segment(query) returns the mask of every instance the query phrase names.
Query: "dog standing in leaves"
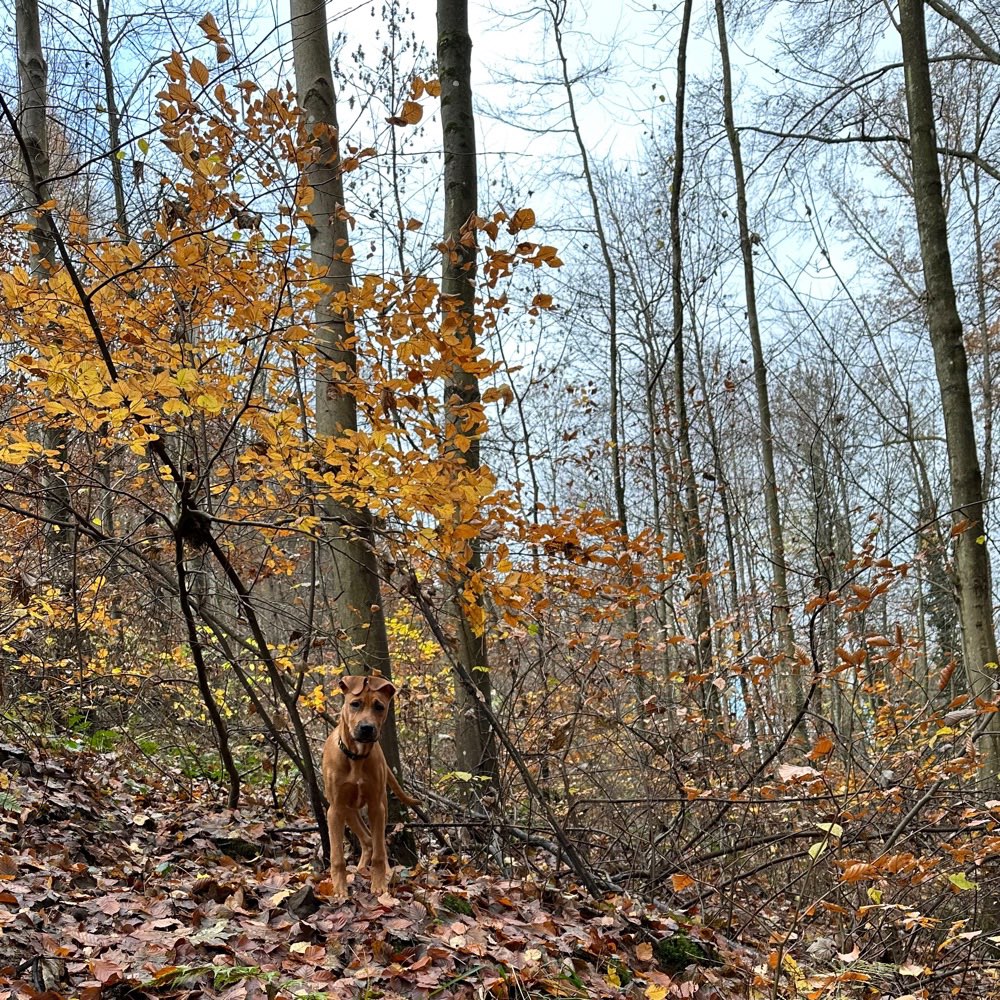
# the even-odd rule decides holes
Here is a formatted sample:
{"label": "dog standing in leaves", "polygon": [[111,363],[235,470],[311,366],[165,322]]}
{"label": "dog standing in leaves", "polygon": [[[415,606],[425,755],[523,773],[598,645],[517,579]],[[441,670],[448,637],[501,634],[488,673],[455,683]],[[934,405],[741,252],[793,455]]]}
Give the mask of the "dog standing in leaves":
{"label": "dog standing in leaves", "polygon": [[[378,741],[395,689],[389,680],[376,674],[372,676],[346,675],[339,681],[344,700],[338,727],[328,738],[324,746],[322,764],[325,793],[329,803],[328,816],[333,894],[337,898],[347,897],[344,843],[345,825],[349,825],[361,842],[362,850],[358,871],[370,866],[372,892],[377,896],[387,892],[390,872],[386,853],[385,832],[387,809],[387,783],[399,800],[407,805],[416,805],[418,801],[405,793],[388,766]],[[365,806],[368,813],[368,826],[360,814]]]}

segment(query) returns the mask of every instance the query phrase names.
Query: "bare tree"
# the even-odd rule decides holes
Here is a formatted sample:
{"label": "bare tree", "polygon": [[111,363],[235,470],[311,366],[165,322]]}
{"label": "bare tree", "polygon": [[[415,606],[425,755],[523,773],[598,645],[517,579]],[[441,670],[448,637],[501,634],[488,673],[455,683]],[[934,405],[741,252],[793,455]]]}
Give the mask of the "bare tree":
{"label": "bare tree", "polygon": [[[684,532],[695,607],[695,650],[698,674],[708,674],[712,667],[711,620],[708,577],[708,553],[692,454],[686,380],[684,341],[686,308],[682,280],[683,258],[681,223],[685,146],[685,107],[687,88],[687,55],[692,13],[692,0],[685,0],[677,52],[677,75],[674,112],[674,145],[670,192],[669,216],[671,263],[672,336],[668,349],[673,351],[674,397],[680,455],[680,486],[683,497]],[[707,694],[708,700],[715,700],[713,695]],[[705,691],[715,691],[710,685]]]}
{"label": "bare tree", "polygon": [[723,109],[725,126],[731,152],[736,193],[736,209],[743,273],[747,323],[752,349],[754,379],[757,401],[764,480],[763,488],[768,527],[774,595],[774,620],[785,658],[795,704],[800,705],[804,695],[795,655],[793,631],[791,625],[784,538],[778,494],[773,445],[774,440],[768,384],[768,376],[762,343],[757,298],[754,262],[754,245],[761,237],[751,232],[749,224],[746,180],[739,134],[735,125],[732,73],[723,0],[716,0],[715,7],[723,80]]}

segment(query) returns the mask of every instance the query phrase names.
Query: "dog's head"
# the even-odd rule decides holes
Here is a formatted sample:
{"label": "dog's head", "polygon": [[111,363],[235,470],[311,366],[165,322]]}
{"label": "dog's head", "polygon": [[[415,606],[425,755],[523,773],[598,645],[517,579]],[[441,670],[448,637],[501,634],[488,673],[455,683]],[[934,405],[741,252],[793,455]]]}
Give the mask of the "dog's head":
{"label": "dog's head", "polygon": [[376,674],[371,676],[346,675],[340,679],[340,687],[345,699],[341,714],[351,738],[359,743],[376,743],[388,714],[389,704],[396,690],[389,680]]}

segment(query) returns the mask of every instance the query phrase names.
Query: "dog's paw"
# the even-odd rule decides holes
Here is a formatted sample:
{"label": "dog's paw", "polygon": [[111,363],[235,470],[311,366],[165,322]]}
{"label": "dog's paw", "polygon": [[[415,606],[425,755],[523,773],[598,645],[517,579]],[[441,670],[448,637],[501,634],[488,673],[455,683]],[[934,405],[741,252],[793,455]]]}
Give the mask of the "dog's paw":
{"label": "dog's paw", "polygon": [[318,883],[316,887],[316,893],[321,897],[328,899],[342,900],[349,896],[346,881],[340,882],[334,878],[327,877]]}

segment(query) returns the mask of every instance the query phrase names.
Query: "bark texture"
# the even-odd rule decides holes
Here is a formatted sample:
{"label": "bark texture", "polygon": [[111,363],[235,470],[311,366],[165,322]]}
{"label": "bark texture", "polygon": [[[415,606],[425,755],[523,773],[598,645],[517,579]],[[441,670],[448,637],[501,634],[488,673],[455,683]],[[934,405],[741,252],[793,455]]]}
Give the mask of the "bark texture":
{"label": "bark texture", "polygon": [[[42,46],[38,2],[34,0],[17,0],[15,7],[15,25],[18,55],[19,101],[19,126],[22,143],[22,200],[33,224],[31,264],[33,275],[43,282],[57,266],[57,255],[50,217],[37,210],[51,198],[48,129],[47,64]],[[74,522],[69,493],[62,470],[66,454],[66,435],[64,429],[47,424],[40,433],[47,449],[54,453],[44,476],[44,507],[49,523],[46,529],[46,543],[49,566],[48,574],[54,584],[62,590],[71,590],[73,549],[72,534]]]}
{"label": "bark texture", "polygon": [[[954,521],[964,527],[955,537],[955,561],[964,659],[971,689],[978,697],[992,701],[997,670],[997,645],[993,622],[989,555],[985,544],[984,501],[962,324],[957,308],[937,147],[934,107],[929,67],[923,0],[900,0],[899,9],[914,198],[925,285],[927,323],[932,346],[941,400],[948,457]],[[992,737],[988,764],[995,779],[1000,763],[996,736]]]}
{"label": "bark texture", "polygon": [[[441,292],[445,308],[459,319],[458,336],[471,346],[476,342],[475,310],[477,263],[476,229],[469,223],[478,213],[478,185],[475,127],[471,83],[471,38],[468,27],[468,0],[437,0],[438,64],[441,86],[441,114],[444,161],[444,243]],[[491,703],[491,685],[485,629],[480,635],[472,628],[459,598],[467,579],[481,569],[481,541],[477,538],[471,540],[467,564],[456,567],[455,593],[451,602],[457,637],[457,654],[462,671],[456,678],[456,751],[459,770],[491,779],[496,777],[496,750],[492,728],[482,705]],[[455,447],[462,462],[472,473],[480,468],[480,436],[482,432],[479,378],[457,366],[452,370],[445,389],[451,430],[469,441],[465,448]]]}
{"label": "bark texture", "polygon": [[[309,229],[312,261],[324,270],[326,290],[315,309],[315,331],[320,353],[315,384],[316,433],[320,441],[357,430],[357,402],[349,387],[356,370],[356,355],[349,345],[349,315],[334,305],[334,296],[351,290],[352,268],[344,252],[349,246],[348,216],[345,207],[340,163],[339,134],[324,2],[320,0],[290,0],[294,71],[298,98],[316,154],[306,170],[307,179],[315,192]],[[368,509],[329,501],[325,511],[335,579],[332,584],[343,659],[349,673],[370,673],[378,669],[386,678],[391,676],[387,637],[374,539],[373,519]],[[382,737],[383,749],[393,771],[399,772],[399,754],[394,717],[391,713]]]}

